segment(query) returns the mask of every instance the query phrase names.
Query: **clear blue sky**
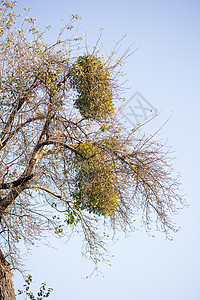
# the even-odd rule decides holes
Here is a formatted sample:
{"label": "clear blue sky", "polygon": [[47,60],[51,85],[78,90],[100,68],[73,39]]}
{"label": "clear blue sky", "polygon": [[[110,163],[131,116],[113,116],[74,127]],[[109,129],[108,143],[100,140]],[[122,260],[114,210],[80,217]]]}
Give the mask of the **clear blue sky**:
{"label": "clear blue sky", "polygon": [[[140,46],[139,50],[129,58],[125,68],[131,89],[127,90],[124,95],[129,99],[137,90],[155,107],[160,111],[160,115],[152,123],[152,128],[158,128],[169,116],[173,110],[172,117],[160,134],[163,137],[168,137],[168,144],[173,146],[176,151],[177,159],[174,163],[175,168],[182,174],[183,188],[190,206],[182,211],[174,220],[181,229],[175,236],[173,242],[167,241],[163,235],[155,234],[155,238],[149,237],[143,230],[130,234],[126,240],[120,233],[118,242],[109,248],[115,256],[111,261],[112,267],[104,265],[101,269],[103,276],[87,280],[81,279],[92,270],[92,265],[81,258],[81,240],[76,236],[67,243],[54,239],[56,250],[43,246],[33,249],[32,256],[27,257],[27,265],[31,272],[35,281],[39,283],[44,281],[55,290],[49,300],[81,299],[94,300],[106,299],[163,300],[200,300],[200,206],[199,195],[200,141],[199,137],[200,123],[200,14],[200,0],[165,0],[100,1],[34,0],[24,0],[19,3],[20,7],[32,7],[32,16],[36,18],[39,26],[52,25],[51,35],[53,40],[58,29],[62,24],[61,20],[67,21],[69,13],[79,13],[83,18],[80,24],[80,32],[87,32],[89,45],[93,46],[98,35],[100,26],[104,28],[102,40],[109,50],[112,46],[114,41],[118,40],[124,34],[128,34],[124,44],[124,48],[128,47],[131,42],[135,42],[135,47]],[[15,276],[16,288],[20,287],[19,276]]]}

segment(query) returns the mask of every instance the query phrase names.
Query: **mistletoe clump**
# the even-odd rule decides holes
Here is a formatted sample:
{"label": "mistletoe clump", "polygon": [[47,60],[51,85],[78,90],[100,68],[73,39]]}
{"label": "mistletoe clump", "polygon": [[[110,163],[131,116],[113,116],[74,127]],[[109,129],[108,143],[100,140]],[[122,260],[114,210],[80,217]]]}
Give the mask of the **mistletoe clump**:
{"label": "mistletoe clump", "polygon": [[119,180],[113,174],[112,165],[106,161],[98,147],[90,143],[86,142],[79,145],[79,150],[82,156],[75,159],[76,169],[77,167],[76,183],[76,187],[74,191],[72,196],[75,201],[76,205],[82,209],[86,209],[90,212],[100,215],[106,216],[111,214],[115,209],[118,205],[119,198],[116,185]]}
{"label": "mistletoe clump", "polygon": [[88,119],[102,119],[114,112],[113,97],[111,81],[111,75],[103,62],[101,58],[88,54],[83,55],[85,56],[79,56],[77,60],[72,67],[69,77],[71,86],[77,93],[77,96],[75,100],[75,105],[79,110],[82,116]]}

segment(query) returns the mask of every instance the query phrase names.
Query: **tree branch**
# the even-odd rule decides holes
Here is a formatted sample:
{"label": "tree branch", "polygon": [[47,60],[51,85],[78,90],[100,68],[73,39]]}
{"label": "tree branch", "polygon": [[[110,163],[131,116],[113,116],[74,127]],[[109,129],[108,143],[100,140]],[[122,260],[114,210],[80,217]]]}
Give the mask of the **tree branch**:
{"label": "tree branch", "polygon": [[29,95],[29,94],[37,85],[37,77],[36,77],[33,82],[33,83],[26,91],[26,95],[18,100],[18,102],[14,107],[11,113],[5,126],[0,135],[0,138],[1,144],[3,139],[8,132],[8,131],[14,120],[16,114],[21,108],[27,99]]}
{"label": "tree branch", "polygon": [[32,174],[28,176],[25,176],[23,175],[18,179],[9,183],[0,183],[0,189],[9,189],[17,187],[22,184],[24,184],[28,181],[32,179],[34,175]]}
{"label": "tree branch", "polygon": [[68,201],[63,198],[62,195],[58,194],[59,193],[54,192],[51,190],[43,186],[39,185],[29,185],[25,188],[30,189],[28,188],[33,189],[33,188],[35,189],[39,189],[44,191],[65,202],[69,202],[69,203],[72,201]]}

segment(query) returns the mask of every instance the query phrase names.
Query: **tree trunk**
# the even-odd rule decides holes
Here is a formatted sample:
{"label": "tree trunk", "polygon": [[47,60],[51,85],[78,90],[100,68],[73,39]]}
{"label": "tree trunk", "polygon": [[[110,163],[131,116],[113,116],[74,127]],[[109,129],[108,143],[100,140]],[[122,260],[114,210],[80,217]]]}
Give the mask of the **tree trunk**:
{"label": "tree trunk", "polygon": [[13,286],[11,271],[9,263],[6,260],[0,248],[0,300],[16,300],[15,294]]}

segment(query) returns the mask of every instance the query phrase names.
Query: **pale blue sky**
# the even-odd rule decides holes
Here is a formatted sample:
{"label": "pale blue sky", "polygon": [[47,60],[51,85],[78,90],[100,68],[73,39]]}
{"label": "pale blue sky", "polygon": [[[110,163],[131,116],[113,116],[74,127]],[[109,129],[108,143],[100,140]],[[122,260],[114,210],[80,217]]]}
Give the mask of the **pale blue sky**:
{"label": "pale blue sky", "polygon": [[[200,123],[200,24],[200,0],[189,0],[149,1],[145,0],[121,1],[77,1],[25,0],[20,2],[20,7],[32,7],[32,16],[38,20],[38,25],[43,26],[47,24],[52,24],[51,36],[53,40],[58,29],[62,24],[61,20],[68,20],[69,13],[79,13],[83,18],[80,24],[80,32],[88,34],[88,43],[91,47],[95,43],[100,26],[104,28],[102,40],[107,48],[111,49],[114,41],[119,40],[123,34],[128,34],[124,44],[124,50],[131,43],[135,42],[135,47],[140,47],[138,51],[129,58],[125,68],[131,89],[127,90],[124,95],[129,99],[137,90],[155,107],[160,111],[160,115],[152,123],[152,128],[156,129],[166,120],[173,110],[172,117],[160,134],[163,137],[168,137],[168,144],[173,146],[176,151],[177,159],[174,163],[175,168],[183,175],[183,185],[190,207],[183,210],[175,219],[176,224],[181,227],[181,231],[176,234],[173,242],[167,241],[164,236],[155,234],[156,238],[149,237],[143,230],[130,234],[127,239],[119,234],[119,241],[109,248],[115,256],[111,261],[112,267],[104,265],[101,269],[104,275],[87,280],[81,279],[93,269],[90,263],[81,259],[81,241],[76,236],[65,245],[62,241],[54,240],[57,251],[43,246],[33,249],[32,256],[27,257],[27,266],[31,269],[35,281],[39,283],[44,281],[55,290],[49,300],[81,299],[94,300],[106,299],[163,300],[200,300],[200,210],[199,193],[200,141],[199,137]],[[15,280],[16,288],[20,287],[18,275]]]}

